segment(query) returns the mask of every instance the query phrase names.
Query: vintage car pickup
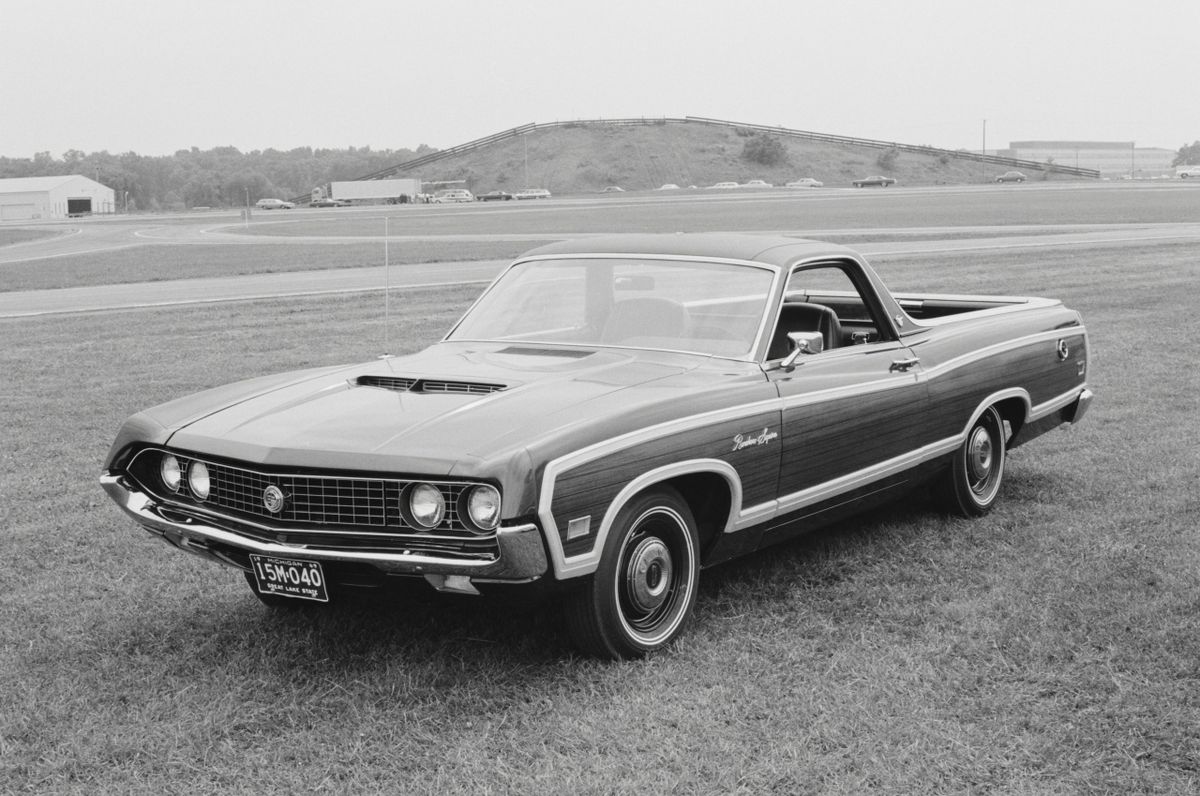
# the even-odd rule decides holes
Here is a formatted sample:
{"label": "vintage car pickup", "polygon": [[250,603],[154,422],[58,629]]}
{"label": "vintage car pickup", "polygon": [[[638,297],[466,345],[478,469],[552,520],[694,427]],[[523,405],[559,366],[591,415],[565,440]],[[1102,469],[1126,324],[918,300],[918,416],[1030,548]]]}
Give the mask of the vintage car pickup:
{"label": "vintage car pickup", "polygon": [[927,483],[946,510],[968,516],[987,513],[1000,495],[1007,450],[1083,416],[1093,396],[1087,387],[1088,336],[1080,316],[1054,299],[891,294],[858,254],[833,244],[777,237],[716,234],[594,237],[542,247],[518,259],[497,278],[441,342],[413,355],[257,378],[177,400],[133,415],[120,430],[104,466],[102,487],[136,523],[176,547],[241,570],[252,589],[268,605],[312,605],[358,588],[421,577],[436,589],[475,594],[497,583],[561,589],[569,631],[583,651],[606,658],[639,657],[676,640],[694,606],[700,569],[828,523]]}

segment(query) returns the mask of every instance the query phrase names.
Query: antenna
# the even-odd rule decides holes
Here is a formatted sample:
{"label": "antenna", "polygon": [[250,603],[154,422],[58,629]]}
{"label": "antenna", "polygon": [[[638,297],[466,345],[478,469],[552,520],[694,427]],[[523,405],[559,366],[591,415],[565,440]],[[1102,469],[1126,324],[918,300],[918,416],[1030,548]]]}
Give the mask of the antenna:
{"label": "antenna", "polygon": [[384,216],[384,283],[385,310],[384,349],[383,357],[390,357],[390,273],[388,216]]}

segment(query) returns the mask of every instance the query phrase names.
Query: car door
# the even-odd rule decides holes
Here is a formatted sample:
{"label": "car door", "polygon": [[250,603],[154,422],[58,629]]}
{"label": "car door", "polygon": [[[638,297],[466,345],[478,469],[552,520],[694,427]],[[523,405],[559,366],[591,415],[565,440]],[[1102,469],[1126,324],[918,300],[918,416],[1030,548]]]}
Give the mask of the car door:
{"label": "car door", "polygon": [[920,364],[915,354],[896,337],[875,300],[855,281],[852,269],[836,264],[799,270],[789,279],[786,303],[781,309],[776,338],[786,334],[787,308],[799,304],[817,309],[835,328],[819,327],[823,351],[796,356],[793,367],[782,367],[780,361],[768,359],[766,370],[780,397],[782,424],[782,454],[778,485],[779,515],[813,508],[873,487],[903,483],[909,469],[923,462],[930,429],[927,387],[919,375]]}
{"label": "car door", "polygon": [[770,375],[780,395],[783,433],[778,493],[783,511],[812,505],[900,473],[918,459],[929,426],[926,410],[928,399],[925,384],[918,379],[914,353],[897,341],[885,341],[851,346],[802,357],[793,371],[775,370]]}

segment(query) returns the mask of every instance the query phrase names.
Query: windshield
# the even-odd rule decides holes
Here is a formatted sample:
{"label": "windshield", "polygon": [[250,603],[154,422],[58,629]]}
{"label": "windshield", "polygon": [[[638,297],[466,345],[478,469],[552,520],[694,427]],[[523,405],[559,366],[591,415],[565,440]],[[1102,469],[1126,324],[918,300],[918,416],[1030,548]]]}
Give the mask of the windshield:
{"label": "windshield", "polygon": [[496,340],[665,349],[728,357],[750,355],[760,327],[775,271],[761,267],[680,260],[589,258],[521,262],[504,273],[446,339],[451,340]]}

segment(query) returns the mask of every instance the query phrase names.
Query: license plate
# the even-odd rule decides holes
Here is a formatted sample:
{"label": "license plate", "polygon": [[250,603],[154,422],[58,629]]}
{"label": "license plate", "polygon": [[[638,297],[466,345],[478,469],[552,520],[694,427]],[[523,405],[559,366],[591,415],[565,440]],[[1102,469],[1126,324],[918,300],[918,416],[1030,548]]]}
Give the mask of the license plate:
{"label": "license plate", "polygon": [[316,561],[307,560],[285,559],[252,554],[250,558],[258,589],[262,594],[328,602],[328,594],[321,564]]}

